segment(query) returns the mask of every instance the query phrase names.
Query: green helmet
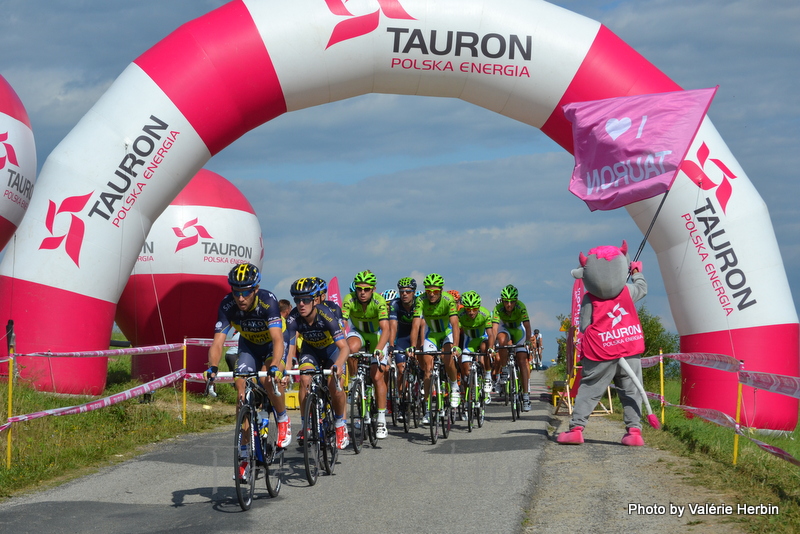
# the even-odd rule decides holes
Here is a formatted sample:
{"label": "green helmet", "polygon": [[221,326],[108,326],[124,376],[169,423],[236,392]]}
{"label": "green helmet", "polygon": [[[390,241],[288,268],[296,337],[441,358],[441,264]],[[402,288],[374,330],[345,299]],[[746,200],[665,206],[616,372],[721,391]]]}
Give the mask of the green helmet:
{"label": "green helmet", "polygon": [[500,295],[503,300],[518,300],[519,292],[517,288],[513,285],[509,284],[501,290],[501,294]]}
{"label": "green helmet", "polygon": [[417,286],[416,280],[410,277],[405,277],[398,280],[397,286],[398,290],[404,288],[410,288],[416,292]]}
{"label": "green helmet", "polygon": [[354,279],[354,284],[363,284],[375,287],[377,282],[375,274],[368,270],[359,272]]}
{"label": "green helmet", "polygon": [[475,308],[481,306],[481,298],[479,294],[475,291],[470,290],[466,292],[461,295],[461,303],[466,307],[471,308]]}
{"label": "green helmet", "polygon": [[445,282],[444,278],[440,275],[435,273],[431,273],[424,278],[423,285],[425,287],[436,287],[443,288]]}

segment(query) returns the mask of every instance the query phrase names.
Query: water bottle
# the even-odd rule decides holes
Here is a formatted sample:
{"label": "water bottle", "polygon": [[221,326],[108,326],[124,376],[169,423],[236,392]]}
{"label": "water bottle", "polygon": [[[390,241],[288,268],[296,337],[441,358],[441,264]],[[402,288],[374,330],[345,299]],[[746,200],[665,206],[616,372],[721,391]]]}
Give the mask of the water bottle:
{"label": "water bottle", "polygon": [[260,426],[260,433],[262,437],[266,436],[268,434],[269,420],[269,412],[266,410],[262,410],[259,412]]}

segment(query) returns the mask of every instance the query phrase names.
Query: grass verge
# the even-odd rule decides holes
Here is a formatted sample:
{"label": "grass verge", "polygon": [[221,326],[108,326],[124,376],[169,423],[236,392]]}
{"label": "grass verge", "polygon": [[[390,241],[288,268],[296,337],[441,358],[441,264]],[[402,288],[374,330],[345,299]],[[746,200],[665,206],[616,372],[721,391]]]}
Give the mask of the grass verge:
{"label": "grass verge", "polygon": [[[207,431],[223,425],[232,425],[233,421],[235,395],[232,386],[219,384],[217,390],[219,397],[214,399],[188,394],[186,425],[182,420],[182,395],[180,386],[164,388],[155,393],[153,402],[144,404],[137,398],[87,413],[63,416],[48,416],[12,425],[12,449],[11,469],[6,469],[7,447],[7,431],[0,434],[0,498],[62,482],[103,466],[130,458],[145,446],[183,434]],[[67,396],[38,392],[18,381],[14,385],[13,414],[24,414],[85,403],[97,397]],[[129,355],[110,359],[107,387],[102,396],[111,395],[136,386],[140,382],[131,380]],[[5,381],[0,386],[0,414],[7,416],[8,387]]]}
{"label": "grass verge", "polygon": [[[739,515],[737,524],[753,532],[800,533],[800,468],[762,450],[745,437],[740,437],[737,465],[733,466],[734,432],[730,429],[721,427],[698,418],[690,418],[680,409],[668,407],[665,412],[663,431],[653,429],[645,424],[644,439],[648,446],[670,451],[691,460],[692,472],[686,474],[691,476],[692,483],[732,496],[736,501],[725,504],[738,505],[778,505],[779,515]],[[754,435],[756,439],[781,448],[796,458],[800,458],[800,431],[796,430],[786,437]],[[665,396],[668,402],[678,405],[680,398],[680,382],[673,380],[665,383]],[[548,369],[548,386],[555,380],[562,380],[566,373],[562,367]],[[614,396],[615,413],[609,417],[622,421],[621,406]],[[657,403],[653,402],[654,411],[660,416]]]}

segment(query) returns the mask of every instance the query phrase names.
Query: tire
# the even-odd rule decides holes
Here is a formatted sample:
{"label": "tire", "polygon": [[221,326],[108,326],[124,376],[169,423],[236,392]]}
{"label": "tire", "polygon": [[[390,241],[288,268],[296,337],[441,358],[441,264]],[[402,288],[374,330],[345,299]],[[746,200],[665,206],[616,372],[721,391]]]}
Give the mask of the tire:
{"label": "tire", "polygon": [[363,381],[357,378],[351,382],[350,389],[350,411],[349,416],[350,434],[354,451],[357,454],[361,452],[363,444],[365,433],[363,406]]}
{"label": "tire", "polygon": [[324,413],[322,415],[322,441],[323,463],[327,475],[332,475],[334,471],[336,463],[338,459],[338,449],[336,445],[336,436],[333,412],[330,402],[326,401]]}
{"label": "tire", "polygon": [[470,373],[468,381],[466,402],[465,403],[465,408],[467,412],[467,424],[468,432],[472,432],[474,421],[474,407],[476,404],[475,392],[476,394],[476,374],[474,368]]}
{"label": "tire", "polygon": [[431,377],[430,387],[431,391],[430,392],[428,406],[430,434],[432,442],[434,445],[438,442],[439,432],[439,400],[440,393],[439,388],[438,379]]}
{"label": "tire", "polygon": [[416,417],[412,415],[413,408],[411,391],[412,385],[409,379],[409,377],[407,369],[402,378],[403,391],[399,405],[403,416],[403,428],[405,433],[408,433],[412,422],[411,423],[412,416],[416,421]]}
{"label": "tire", "polygon": [[391,412],[392,426],[397,427],[398,425],[397,417],[399,408],[399,396],[397,386],[397,371],[395,367],[391,367],[389,371],[388,396],[387,403],[388,401],[388,407]]}
{"label": "tire", "polygon": [[262,450],[264,458],[265,480],[268,493],[272,498],[277,497],[281,490],[284,473],[284,450],[277,447],[278,429],[277,422],[277,418],[274,410],[270,410],[269,413],[270,418],[267,435],[262,437]]}
{"label": "tire", "polygon": [[414,427],[415,429],[419,427],[422,416],[424,411],[423,400],[421,389],[423,383],[418,375],[410,382],[411,386],[411,409]]}
{"label": "tire", "polygon": [[[252,408],[246,404],[240,407],[235,428],[234,459],[234,476],[237,499],[243,511],[250,510],[253,498],[257,473],[254,436],[252,421]],[[244,474],[244,481],[240,476],[240,468],[241,464],[239,452],[243,437],[246,442],[246,450],[245,459],[247,463]]]}
{"label": "tire", "polygon": [[304,411],[304,418],[307,428],[303,442],[304,460],[307,481],[311,487],[316,484],[319,475],[320,469],[321,443],[319,431],[320,429],[318,407],[318,395],[312,390],[306,397],[306,405]]}
{"label": "tire", "polygon": [[478,382],[478,405],[475,410],[475,417],[478,428],[482,428],[484,424],[485,420],[485,412],[486,396],[490,394],[484,393],[483,387],[486,379],[480,379]]}
{"label": "tire", "polygon": [[[448,388],[448,394],[442,395],[443,403],[441,422],[441,434],[444,439],[448,439],[452,425],[454,414],[454,412],[450,405],[449,386],[444,386]],[[442,388],[443,392],[444,388]]]}
{"label": "tire", "polygon": [[516,405],[517,401],[516,390],[516,375],[515,368],[512,368],[509,373],[509,378],[506,387],[507,397],[508,397],[511,410],[512,422],[516,421],[517,417]]}
{"label": "tire", "polygon": [[369,442],[372,448],[376,448],[378,443],[377,434],[377,423],[378,425],[377,416],[378,418],[376,402],[374,395],[374,386],[370,386],[367,401],[367,409],[370,416],[370,423],[367,427]]}

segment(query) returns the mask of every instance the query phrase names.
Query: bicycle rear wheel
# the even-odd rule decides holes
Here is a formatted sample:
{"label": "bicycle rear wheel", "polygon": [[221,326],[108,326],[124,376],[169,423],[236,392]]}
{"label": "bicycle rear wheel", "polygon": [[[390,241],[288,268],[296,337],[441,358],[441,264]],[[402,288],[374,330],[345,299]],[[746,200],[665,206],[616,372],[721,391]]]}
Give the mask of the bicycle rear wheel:
{"label": "bicycle rear wheel", "polygon": [[333,474],[338,457],[338,449],[336,445],[336,437],[334,416],[332,408],[329,401],[326,401],[324,411],[321,417],[322,423],[322,437],[323,461],[325,470],[328,476]]}
{"label": "bicycle rear wheel", "polygon": [[517,377],[516,384],[516,411],[517,419],[521,419],[522,411],[523,397],[521,380],[519,378],[519,373],[516,373]]}
{"label": "bicycle rear wheel", "polygon": [[478,374],[478,381],[477,392],[478,398],[477,405],[475,409],[475,417],[478,428],[482,428],[485,421],[485,412],[486,398],[489,394],[484,391],[485,378],[482,378],[483,374]]}
{"label": "bicycle rear wheel", "polygon": [[354,451],[357,454],[361,452],[365,435],[364,414],[363,408],[364,406],[363,397],[364,393],[363,389],[364,387],[363,382],[360,378],[356,378],[351,382],[350,389],[350,434]]}
{"label": "bicycle rear wheel", "polygon": [[[253,497],[257,472],[252,411],[251,407],[246,404],[240,407],[235,428],[234,459],[234,476],[237,499],[243,511],[249,510],[251,506]],[[243,444],[245,448],[243,453],[240,449]]]}
{"label": "bicycle rear wheel", "polygon": [[408,432],[411,424],[412,414],[413,406],[412,408],[411,385],[409,380],[408,371],[406,370],[403,374],[402,380],[403,388],[402,394],[400,396],[400,401],[399,405],[403,418],[403,428],[405,433]]}
{"label": "bicycle rear wheel", "polygon": [[509,404],[511,409],[512,421],[516,421],[517,417],[516,402],[517,404],[516,385],[516,372],[513,366],[509,371],[509,377],[506,386],[507,397],[509,398]]}
{"label": "bicycle rear wheel", "polygon": [[315,485],[319,476],[320,466],[320,450],[321,446],[320,435],[320,424],[318,408],[319,399],[317,394],[313,389],[306,397],[306,403],[304,411],[304,418],[305,424],[303,445],[304,455],[304,461],[307,480],[311,486]]}
{"label": "bicycle rear wheel", "polygon": [[270,418],[266,436],[262,436],[262,450],[264,458],[265,480],[268,493],[272,498],[277,497],[280,491],[284,474],[284,450],[278,448],[277,443],[278,432],[277,421],[277,417],[273,409],[269,413]]}

